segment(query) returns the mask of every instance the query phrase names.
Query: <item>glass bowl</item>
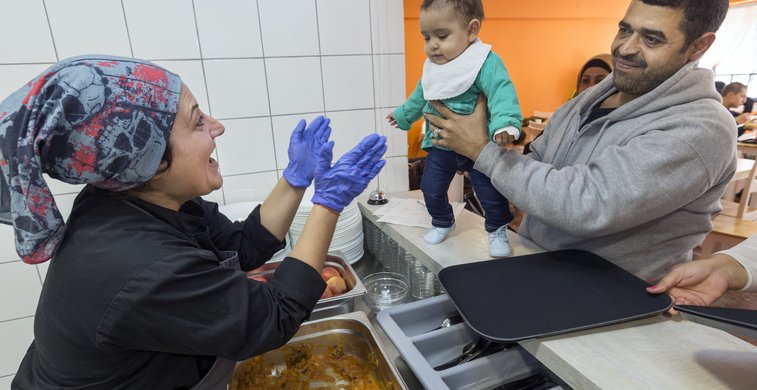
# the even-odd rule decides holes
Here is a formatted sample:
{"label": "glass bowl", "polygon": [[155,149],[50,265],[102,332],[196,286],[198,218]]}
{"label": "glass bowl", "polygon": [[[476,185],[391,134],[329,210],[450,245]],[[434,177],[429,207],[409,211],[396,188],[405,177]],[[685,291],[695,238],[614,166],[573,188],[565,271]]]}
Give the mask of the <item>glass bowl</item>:
{"label": "glass bowl", "polygon": [[408,280],[403,275],[392,272],[378,272],[367,276],[362,281],[367,291],[363,297],[366,303],[372,310],[377,311],[404,303],[407,301],[410,291],[410,285]]}

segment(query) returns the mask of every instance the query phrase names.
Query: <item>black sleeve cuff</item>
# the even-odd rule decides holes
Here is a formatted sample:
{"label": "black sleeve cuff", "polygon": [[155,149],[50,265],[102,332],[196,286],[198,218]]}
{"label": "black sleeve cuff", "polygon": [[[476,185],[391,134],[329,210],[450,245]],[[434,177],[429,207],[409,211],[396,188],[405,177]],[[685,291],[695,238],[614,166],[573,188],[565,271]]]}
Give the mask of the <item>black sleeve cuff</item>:
{"label": "black sleeve cuff", "polygon": [[322,279],[320,274],[312,267],[306,263],[292,257],[286,257],[277,269],[271,282],[273,286],[294,299],[310,311],[312,311],[318,301],[326,288],[326,284]]}
{"label": "black sleeve cuff", "polygon": [[261,265],[279,251],[284,248],[286,244],[286,240],[280,240],[276,237],[266,228],[262,224],[260,218],[260,204],[249,215],[243,224],[245,235],[248,239],[254,237],[252,244],[255,248],[257,252],[257,256],[245,256],[242,258],[255,258],[263,260],[259,263],[249,263],[241,264],[243,270],[247,271],[255,268]]}

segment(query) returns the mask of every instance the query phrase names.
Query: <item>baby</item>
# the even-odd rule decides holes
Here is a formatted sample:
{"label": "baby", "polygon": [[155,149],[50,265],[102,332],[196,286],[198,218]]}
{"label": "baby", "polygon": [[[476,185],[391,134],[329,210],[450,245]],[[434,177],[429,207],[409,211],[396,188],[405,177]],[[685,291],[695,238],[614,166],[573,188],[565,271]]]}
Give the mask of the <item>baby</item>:
{"label": "baby", "polygon": [[[387,116],[390,125],[406,130],[425,113],[439,114],[428,101],[438,100],[451,110],[459,114],[469,114],[473,112],[479,94],[483,93],[487,98],[490,140],[502,145],[520,137],[522,118],[516,92],[500,57],[491,50],[491,46],[479,41],[478,36],[484,16],[481,0],[424,0],[419,17],[427,58],[424,64],[422,79],[407,101]],[[486,175],[473,169],[474,161],[444,148],[432,146],[433,131],[429,131],[427,124],[422,147],[428,153],[422,178],[421,187],[428,212],[432,217],[432,228],[423,237],[428,244],[439,244],[455,227],[454,211],[448,201],[447,190],[457,171],[468,171],[473,188],[485,214],[485,228],[489,235],[489,252],[492,257],[510,256],[512,252],[506,234],[507,225],[512,219],[508,200],[495,189]]]}

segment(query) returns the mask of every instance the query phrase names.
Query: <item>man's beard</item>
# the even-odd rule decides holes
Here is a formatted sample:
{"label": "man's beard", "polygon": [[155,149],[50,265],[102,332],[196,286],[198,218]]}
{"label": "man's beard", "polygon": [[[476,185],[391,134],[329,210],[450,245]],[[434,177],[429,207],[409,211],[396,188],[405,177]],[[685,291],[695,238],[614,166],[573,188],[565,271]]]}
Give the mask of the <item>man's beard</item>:
{"label": "man's beard", "polygon": [[[620,56],[617,49],[612,51],[614,68],[613,77],[613,81],[615,88],[624,93],[636,96],[642,95],[652,90],[666,80],[680,69],[683,64],[679,65],[675,59],[672,59],[662,67],[654,69],[650,69],[644,59],[637,55],[625,56]],[[615,64],[619,58],[623,61],[639,67],[640,72],[636,73],[624,73],[615,68]]]}

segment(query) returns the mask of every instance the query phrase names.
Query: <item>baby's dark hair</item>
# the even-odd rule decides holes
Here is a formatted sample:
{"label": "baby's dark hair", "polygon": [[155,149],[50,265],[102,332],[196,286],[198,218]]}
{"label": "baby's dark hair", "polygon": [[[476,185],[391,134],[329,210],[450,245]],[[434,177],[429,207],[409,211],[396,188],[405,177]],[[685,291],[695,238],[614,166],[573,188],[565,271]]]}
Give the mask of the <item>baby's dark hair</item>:
{"label": "baby's dark hair", "polygon": [[465,20],[466,23],[473,19],[478,19],[479,21],[483,21],[484,17],[483,5],[481,0],[424,0],[421,6],[421,10],[425,10],[429,8],[442,8],[448,6],[452,6],[459,17]]}

